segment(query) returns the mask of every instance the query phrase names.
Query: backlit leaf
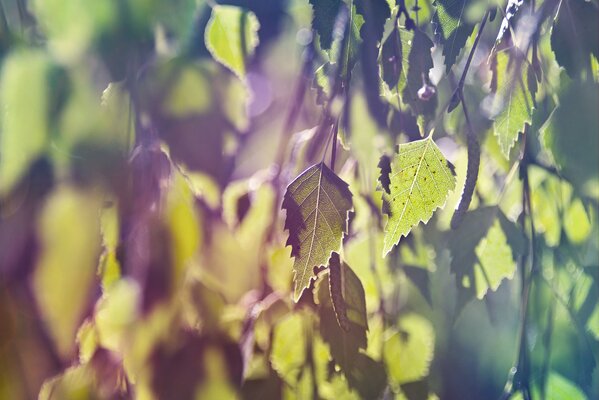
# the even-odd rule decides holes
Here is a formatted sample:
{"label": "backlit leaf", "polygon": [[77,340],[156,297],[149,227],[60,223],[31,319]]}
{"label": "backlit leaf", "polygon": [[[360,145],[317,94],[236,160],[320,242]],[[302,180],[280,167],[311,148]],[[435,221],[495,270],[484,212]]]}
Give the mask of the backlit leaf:
{"label": "backlit leaf", "polygon": [[432,20],[436,36],[443,46],[443,54],[445,58],[446,71],[449,72],[459,54],[473,30],[474,25],[467,21],[466,16],[466,12],[468,8],[473,2],[473,0],[436,0],[434,3],[436,10]]}
{"label": "backlit leaf", "polygon": [[528,68],[523,62],[519,71],[515,58],[510,59],[507,52],[497,52],[496,80],[498,89],[493,101],[495,110],[501,110],[494,117],[494,133],[500,145],[503,154],[507,158],[518,137],[519,133],[524,131],[525,125],[532,123],[532,116],[534,109],[534,98],[529,91],[527,83],[529,74],[527,72]]}
{"label": "backlit leaf", "polygon": [[417,381],[428,375],[429,368],[433,357],[435,337],[432,324],[428,320],[421,316],[414,314],[410,314],[402,317],[399,321],[398,326],[399,331],[387,338],[384,344],[384,348],[383,357],[392,382],[397,385]]}
{"label": "backlit leaf", "polygon": [[214,58],[231,70],[241,78],[245,77],[247,58],[253,55],[255,48],[258,44],[258,38],[257,33],[260,25],[255,15],[238,7],[232,6],[217,5],[213,7],[211,17],[206,27],[205,34],[205,40],[206,46]]}
{"label": "backlit leaf", "polygon": [[294,280],[295,284],[294,295],[294,300],[298,301],[304,289],[308,287],[313,276],[313,267],[326,266],[332,252],[339,251],[343,235],[347,232],[348,215],[352,208],[352,196],[347,184],[331,171],[324,163],[318,163],[309,168],[291,183],[286,190],[282,206],[287,212],[285,228],[289,230],[289,238],[287,244],[293,246],[291,255],[295,257],[294,266]]}
{"label": "backlit leaf", "polygon": [[39,308],[60,353],[65,358],[71,356],[74,350],[76,333],[92,298],[96,267],[100,250],[99,200],[94,196],[71,187],[61,187],[55,191],[49,199],[39,222],[39,235],[42,251],[34,277],[33,285]]}
{"label": "backlit leaf", "polygon": [[35,159],[45,149],[48,133],[48,111],[49,107],[47,77],[49,70],[49,63],[47,58],[42,52],[34,51],[21,51],[13,53],[7,58],[2,67],[0,100],[2,109],[0,139],[0,193],[5,193],[18,181],[26,170]]}
{"label": "backlit leaf", "polygon": [[387,254],[399,241],[402,236],[406,236],[414,226],[421,222],[427,223],[436,209],[443,206],[448,195],[455,187],[455,178],[452,165],[448,162],[430,136],[428,138],[400,145],[397,153],[391,161],[391,170],[389,174],[390,192],[383,192],[383,199],[385,203],[384,210],[389,217],[385,228],[385,239],[383,253]]}

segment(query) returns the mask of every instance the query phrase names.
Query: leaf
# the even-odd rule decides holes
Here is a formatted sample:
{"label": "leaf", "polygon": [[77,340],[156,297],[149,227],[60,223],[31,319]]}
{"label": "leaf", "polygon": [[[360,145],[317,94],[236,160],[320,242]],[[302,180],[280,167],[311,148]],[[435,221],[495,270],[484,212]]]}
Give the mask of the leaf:
{"label": "leaf", "polygon": [[504,17],[502,20],[497,36],[495,40],[495,47],[501,43],[512,22],[520,7],[523,3],[523,0],[508,0],[505,10]]}
{"label": "leaf", "polygon": [[549,149],[561,173],[580,191],[595,198],[599,198],[599,172],[596,161],[599,157],[599,136],[595,133],[599,132],[599,123],[596,116],[599,105],[598,85],[573,81],[560,92],[559,105],[541,130],[542,139],[546,148]]}
{"label": "leaf", "polygon": [[[332,254],[327,277],[328,285],[323,284],[327,281],[320,281],[317,292],[319,305],[320,325],[320,331],[323,339],[330,347],[332,356],[336,363],[346,372],[350,371],[360,349],[367,349],[367,338],[366,333],[368,329],[366,310],[365,292],[361,282],[357,276],[347,264],[340,261],[337,253]],[[335,263],[340,268],[341,278],[340,293],[334,293],[334,277],[332,273],[335,269]],[[345,317],[340,316],[340,303],[345,309]],[[339,322],[345,318],[345,323]]]}
{"label": "leaf", "polygon": [[408,105],[411,111],[414,116],[423,115],[430,117],[433,116],[437,105],[437,95],[424,101],[419,97],[418,92],[424,83],[428,83],[429,72],[433,67],[432,53],[433,43],[427,35],[419,29],[409,30],[400,27],[399,32],[401,40],[401,49],[402,59],[400,79],[397,85],[397,92],[401,97],[402,102]]}
{"label": "leaf", "polygon": [[273,367],[285,382],[291,385],[295,385],[299,381],[301,371],[305,362],[307,341],[304,332],[304,319],[302,314],[294,313],[281,320],[274,328],[272,343],[272,347],[270,359]]}
{"label": "leaf", "polygon": [[503,279],[512,279],[516,269],[516,255],[522,254],[524,238],[518,228],[501,213],[496,206],[479,208],[466,213],[461,225],[449,234],[448,244],[452,257],[450,267],[455,276],[459,291],[458,296],[458,310],[475,296],[480,300],[486,295],[489,289],[494,291],[498,288]]}
{"label": "leaf", "polygon": [[291,256],[295,257],[294,264],[294,300],[298,301],[305,288],[309,287],[313,274],[313,267],[326,266],[332,252],[339,251],[343,234],[347,233],[349,212],[353,210],[352,201],[352,195],[347,184],[336,175],[323,163],[318,163],[309,168],[298,177],[287,187],[282,206],[287,212],[285,228],[289,230],[289,238],[286,244],[292,246]]}
{"label": "leaf", "polygon": [[433,358],[435,336],[432,324],[425,318],[416,314],[409,314],[399,319],[398,326],[399,331],[388,337],[385,341],[383,355],[384,359],[389,375],[390,380],[397,385],[420,380],[428,375],[430,364]]}
{"label": "leaf", "polygon": [[414,226],[421,222],[427,223],[436,209],[443,206],[450,191],[454,190],[456,181],[453,171],[453,167],[445,158],[430,136],[427,138],[405,144],[399,145],[398,153],[393,157],[389,179],[390,193],[383,192],[384,210],[389,217],[385,228],[384,255],[388,254],[399,241],[402,236],[406,236]]}
{"label": "leaf", "polygon": [[494,116],[494,133],[500,145],[502,152],[506,158],[509,158],[509,154],[517,139],[519,133],[524,131],[525,125],[532,123],[532,117],[534,109],[534,96],[529,92],[527,83],[529,78],[528,67],[523,62],[520,71],[515,70],[518,67],[514,57],[511,60],[506,52],[496,53],[497,61],[497,71],[494,77],[497,83],[498,90],[493,99],[493,109],[500,110],[498,114]]}
{"label": "leaf", "polygon": [[358,1],[356,4],[356,11],[364,17],[364,23],[361,28],[360,32],[363,42],[361,47],[360,58],[364,83],[364,90],[369,112],[380,127],[385,127],[387,111],[386,104],[382,102],[380,94],[380,86],[378,56],[379,52],[378,47],[383,34],[385,22],[390,17],[390,12],[389,5],[386,0],[371,0],[367,1]]}
{"label": "leaf", "polygon": [[328,50],[331,48],[333,37],[333,30],[339,9],[342,3],[342,0],[309,0],[313,10],[312,29],[318,33],[320,42],[321,49]]}
{"label": "leaf", "polygon": [[560,66],[564,67],[570,77],[576,78],[584,68],[590,72],[591,62],[591,55],[599,59],[599,31],[597,23],[599,19],[599,6],[593,2],[582,0],[563,0],[551,31],[551,47]]}
{"label": "leaf", "polygon": [[50,65],[46,56],[40,51],[21,51],[12,53],[4,62],[2,70],[0,98],[2,109],[0,144],[0,194],[6,194],[19,180],[34,161],[44,150],[48,139],[49,129],[48,125],[49,121],[48,115],[49,109],[47,76]]}
{"label": "leaf", "polygon": [[445,58],[446,72],[449,73],[461,50],[465,45],[474,28],[474,24],[469,23],[466,18],[468,8],[474,0],[436,0],[434,3],[436,10],[432,20],[434,28],[435,35],[443,46],[443,54]]}
{"label": "leaf", "polygon": [[38,306],[49,331],[50,336],[54,341],[59,354],[66,359],[70,359],[75,351],[75,339],[78,328],[89,308],[89,303],[92,299],[101,240],[99,219],[100,201],[95,195],[70,187],[59,187],[52,194],[44,208],[38,227],[38,233],[42,251],[38,261],[33,280],[33,287]]}
{"label": "leaf", "polygon": [[205,38],[206,47],[214,58],[232,71],[242,79],[245,77],[247,58],[253,55],[255,49],[258,44],[258,37],[257,33],[260,25],[255,15],[238,7],[218,5],[212,8],[212,14],[205,30]]}

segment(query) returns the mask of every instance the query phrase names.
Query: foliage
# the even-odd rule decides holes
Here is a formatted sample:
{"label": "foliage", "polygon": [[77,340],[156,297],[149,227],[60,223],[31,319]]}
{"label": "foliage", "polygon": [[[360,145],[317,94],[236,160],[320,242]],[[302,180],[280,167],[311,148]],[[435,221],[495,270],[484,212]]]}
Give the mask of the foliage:
{"label": "foliage", "polygon": [[238,398],[291,399],[583,399],[599,397],[599,135],[598,0],[434,0],[159,1],[2,0],[0,12],[0,399],[234,399]]}

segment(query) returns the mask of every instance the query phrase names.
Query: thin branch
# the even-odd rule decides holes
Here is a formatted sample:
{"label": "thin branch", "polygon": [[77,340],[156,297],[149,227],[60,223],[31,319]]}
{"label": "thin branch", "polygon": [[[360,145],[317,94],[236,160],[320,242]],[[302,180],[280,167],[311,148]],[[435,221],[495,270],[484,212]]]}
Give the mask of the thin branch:
{"label": "thin branch", "polygon": [[457,87],[452,96],[447,112],[451,112],[458,105],[462,98],[462,93],[465,82],[472,60],[477,48],[485,26],[490,14],[490,10],[488,8],[482,19],[480,25],[478,32],[472,47],[470,50],[466,63]]}
{"label": "thin branch", "polygon": [[477,181],[480,163],[480,146],[477,135],[474,131],[465,102],[462,92],[460,90],[459,95],[467,126],[467,149],[468,161],[466,178],[462,195],[458,206],[453,215],[451,222],[451,228],[456,230],[459,226],[470,205]]}

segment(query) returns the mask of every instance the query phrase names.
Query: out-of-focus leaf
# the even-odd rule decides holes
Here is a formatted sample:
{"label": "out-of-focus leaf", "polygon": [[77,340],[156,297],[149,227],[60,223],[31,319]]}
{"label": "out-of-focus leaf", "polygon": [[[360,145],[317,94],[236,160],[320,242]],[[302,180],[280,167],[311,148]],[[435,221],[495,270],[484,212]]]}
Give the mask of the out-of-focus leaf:
{"label": "out-of-focus leaf", "polygon": [[291,255],[295,257],[294,266],[295,276],[294,301],[298,300],[303,292],[310,284],[313,274],[313,267],[326,266],[332,252],[339,251],[343,235],[347,232],[348,214],[353,209],[352,202],[352,196],[347,184],[325,165],[321,162],[309,168],[291,183],[286,190],[282,206],[287,212],[285,228],[289,230],[289,238],[287,244],[292,247]]}
{"label": "out-of-focus leaf", "polygon": [[568,207],[564,215],[564,230],[570,241],[575,244],[581,244],[586,240],[590,233],[592,228],[591,226],[591,222],[582,202],[580,199],[575,199]]}
{"label": "out-of-focus leaf", "polygon": [[49,198],[39,222],[39,235],[42,251],[33,280],[34,293],[43,318],[61,356],[68,358],[73,355],[77,329],[83,318],[93,294],[93,286],[95,282],[95,270],[100,252],[99,199],[94,195],[69,187],[60,187]]}
{"label": "out-of-focus leaf", "polygon": [[[321,281],[318,290],[320,322],[320,329],[322,337],[330,347],[332,357],[345,371],[349,371],[352,367],[360,348],[366,349],[367,343],[366,333],[368,328],[366,313],[366,307],[363,287],[359,279],[347,264],[340,262],[341,282],[341,293],[335,294],[331,281],[331,266],[329,266],[328,279]],[[336,303],[343,302],[345,317],[338,315],[341,311]],[[337,320],[346,318],[346,330]],[[335,260],[335,253],[332,254],[331,263],[339,262],[338,255]]]}
{"label": "out-of-focus leaf", "polygon": [[448,242],[452,257],[451,268],[455,275],[458,288],[458,307],[459,311],[471,299],[475,296],[479,299],[483,298],[489,290],[496,290],[504,279],[511,279],[515,273],[516,267],[515,258],[524,248],[522,233],[495,207],[483,207],[466,213],[463,222],[458,229],[451,233]]}
{"label": "out-of-focus leaf", "polygon": [[390,184],[390,193],[383,192],[384,211],[388,216],[385,232],[385,241],[383,253],[388,254],[399,241],[402,236],[406,236],[414,226],[421,222],[427,223],[436,209],[443,206],[450,191],[455,188],[455,178],[451,164],[447,161],[437,146],[430,137],[405,144],[399,145],[398,153],[392,159],[389,178]]}
{"label": "out-of-focus leaf", "polygon": [[51,49],[59,58],[72,62],[82,57],[92,42],[96,38],[104,31],[111,28],[117,19],[118,8],[115,3],[102,1],[90,3],[84,0],[34,0],[33,5],[33,10],[40,23],[50,40],[49,44]]}
{"label": "out-of-focus leaf", "polygon": [[599,59],[599,29],[597,23],[599,16],[599,6],[594,2],[582,0],[565,0],[560,3],[559,12],[553,24],[551,35],[551,47],[560,66],[564,67],[570,77],[576,78],[584,68],[590,73],[591,55]]}
{"label": "out-of-focus leaf", "polygon": [[433,3],[437,9],[432,20],[434,27],[434,31],[437,38],[443,46],[443,54],[445,59],[446,73],[450,71],[458,56],[472,32],[475,25],[466,20],[467,11],[470,5],[473,4],[473,0],[437,0]]}
{"label": "out-of-focus leaf", "polygon": [[283,380],[291,385],[295,385],[300,378],[300,372],[305,362],[306,352],[305,319],[303,315],[298,313],[292,313],[280,321],[274,328],[272,345],[271,360],[272,366],[277,372]]}
{"label": "out-of-focus leaf", "polygon": [[119,353],[123,352],[126,345],[126,334],[131,325],[140,314],[141,296],[139,285],[134,281],[130,279],[121,279],[113,284],[104,294],[102,298],[96,304],[94,321],[99,344],[105,348]]}
{"label": "out-of-focus leaf", "polygon": [[323,50],[330,50],[333,39],[333,30],[338,12],[342,2],[341,0],[309,0],[313,10],[312,29],[319,34],[320,46]]}
{"label": "out-of-focus leaf", "polygon": [[400,319],[397,327],[399,330],[385,340],[383,356],[390,378],[395,385],[400,385],[405,383],[418,381],[428,375],[430,364],[433,358],[435,336],[432,325],[428,320],[423,317],[416,314],[409,314]]}
{"label": "out-of-focus leaf", "polygon": [[523,0],[508,0],[505,10],[504,16],[501,23],[497,36],[495,40],[495,46],[501,43],[506,33],[509,29],[512,22],[520,7],[523,3]]}
{"label": "out-of-focus leaf", "polygon": [[425,100],[420,98],[418,94],[423,85],[428,84],[429,71],[433,67],[433,63],[431,51],[433,43],[424,32],[416,28],[409,30],[401,27],[392,32],[386,43],[390,41],[397,42],[398,52],[398,59],[396,63],[398,70],[398,78],[395,85],[389,87],[392,92],[391,96],[398,96],[397,100],[392,98],[389,101],[393,104],[399,100],[403,106],[408,106],[411,112],[415,116],[422,116],[419,120],[419,126],[423,123],[422,117],[427,118],[431,118],[434,114],[437,104],[437,98],[436,94]]}
{"label": "out-of-focus leaf", "polygon": [[175,398],[185,400],[192,400],[198,398],[213,398],[236,399],[236,389],[241,383],[241,367],[242,363],[240,350],[238,346],[224,337],[203,337],[191,332],[176,332],[169,337],[170,342],[162,343],[154,350],[150,361],[153,366],[151,385],[156,398]]}
{"label": "out-of-focus leaf", "polygon": [[256,17],[253,13],[234,6],[217,5],[212,8],[212,14],[210,20],[206,26],[205,39],[206,46],[214,58],[238,75],[241,79],[245,78],[247,59],[253,55],[255,49],[258,44],[258,37],[257,33],[260,25]]}
{"label": "out-of-focus leaf", "polygon": [[386,0],[370,0],[356,2],[356,11],[363,16],[364,22],[360,31],[362,42],[360,56],[362,72],[364,83],[364,91],[370,113],[375,121],[382,127],[385,127],[386,111],[387,109],[386,104],[381,101],[378,59],[378,48],[383,34],[385,22],[390,16],[390,12],[389,5]]}
{"label": "out-of-focus leaf", "polygon": [[599,122],[596,117],[596,111],[599,107],[599,85],[573,81],[560,93],[560,103],[542,129],[542,136],[545,146],[549,149],[562,173],[580,192],[595,197],[599,197],[599,171],[597,167],[597,159],[599,159],[599,136],[595,133],[599,131]]}
{"label": "out-of-focus leaf", "polygon": [[527,83],[529,78],[528,67],[525,63],[522,63],[521,70],[517,70],[518,66],[514,58],[510,58],[507,52],[496,53],[497,61],[497,65],[494,79],[497,83],[497,92],[493,98],[494,108],[499,111],[494,117],[494,133],[500,145],[502,152],[506,158],[509,158],[509,154],[517,139],[520,132],[523,132],[526,124],[531,124],[534,107],[534,97],[528,89]]}
{"label": "out-of-focus leaf", "polygon": [[49,131],[49,89],[47,80],[50,67],[48,58],[40,51],[28,50],[11,53],[2,66],[0,99],[2,110],[0,141],[0,194],[6,194],[18,181],[30,165],[45,149],[47,143]]}

